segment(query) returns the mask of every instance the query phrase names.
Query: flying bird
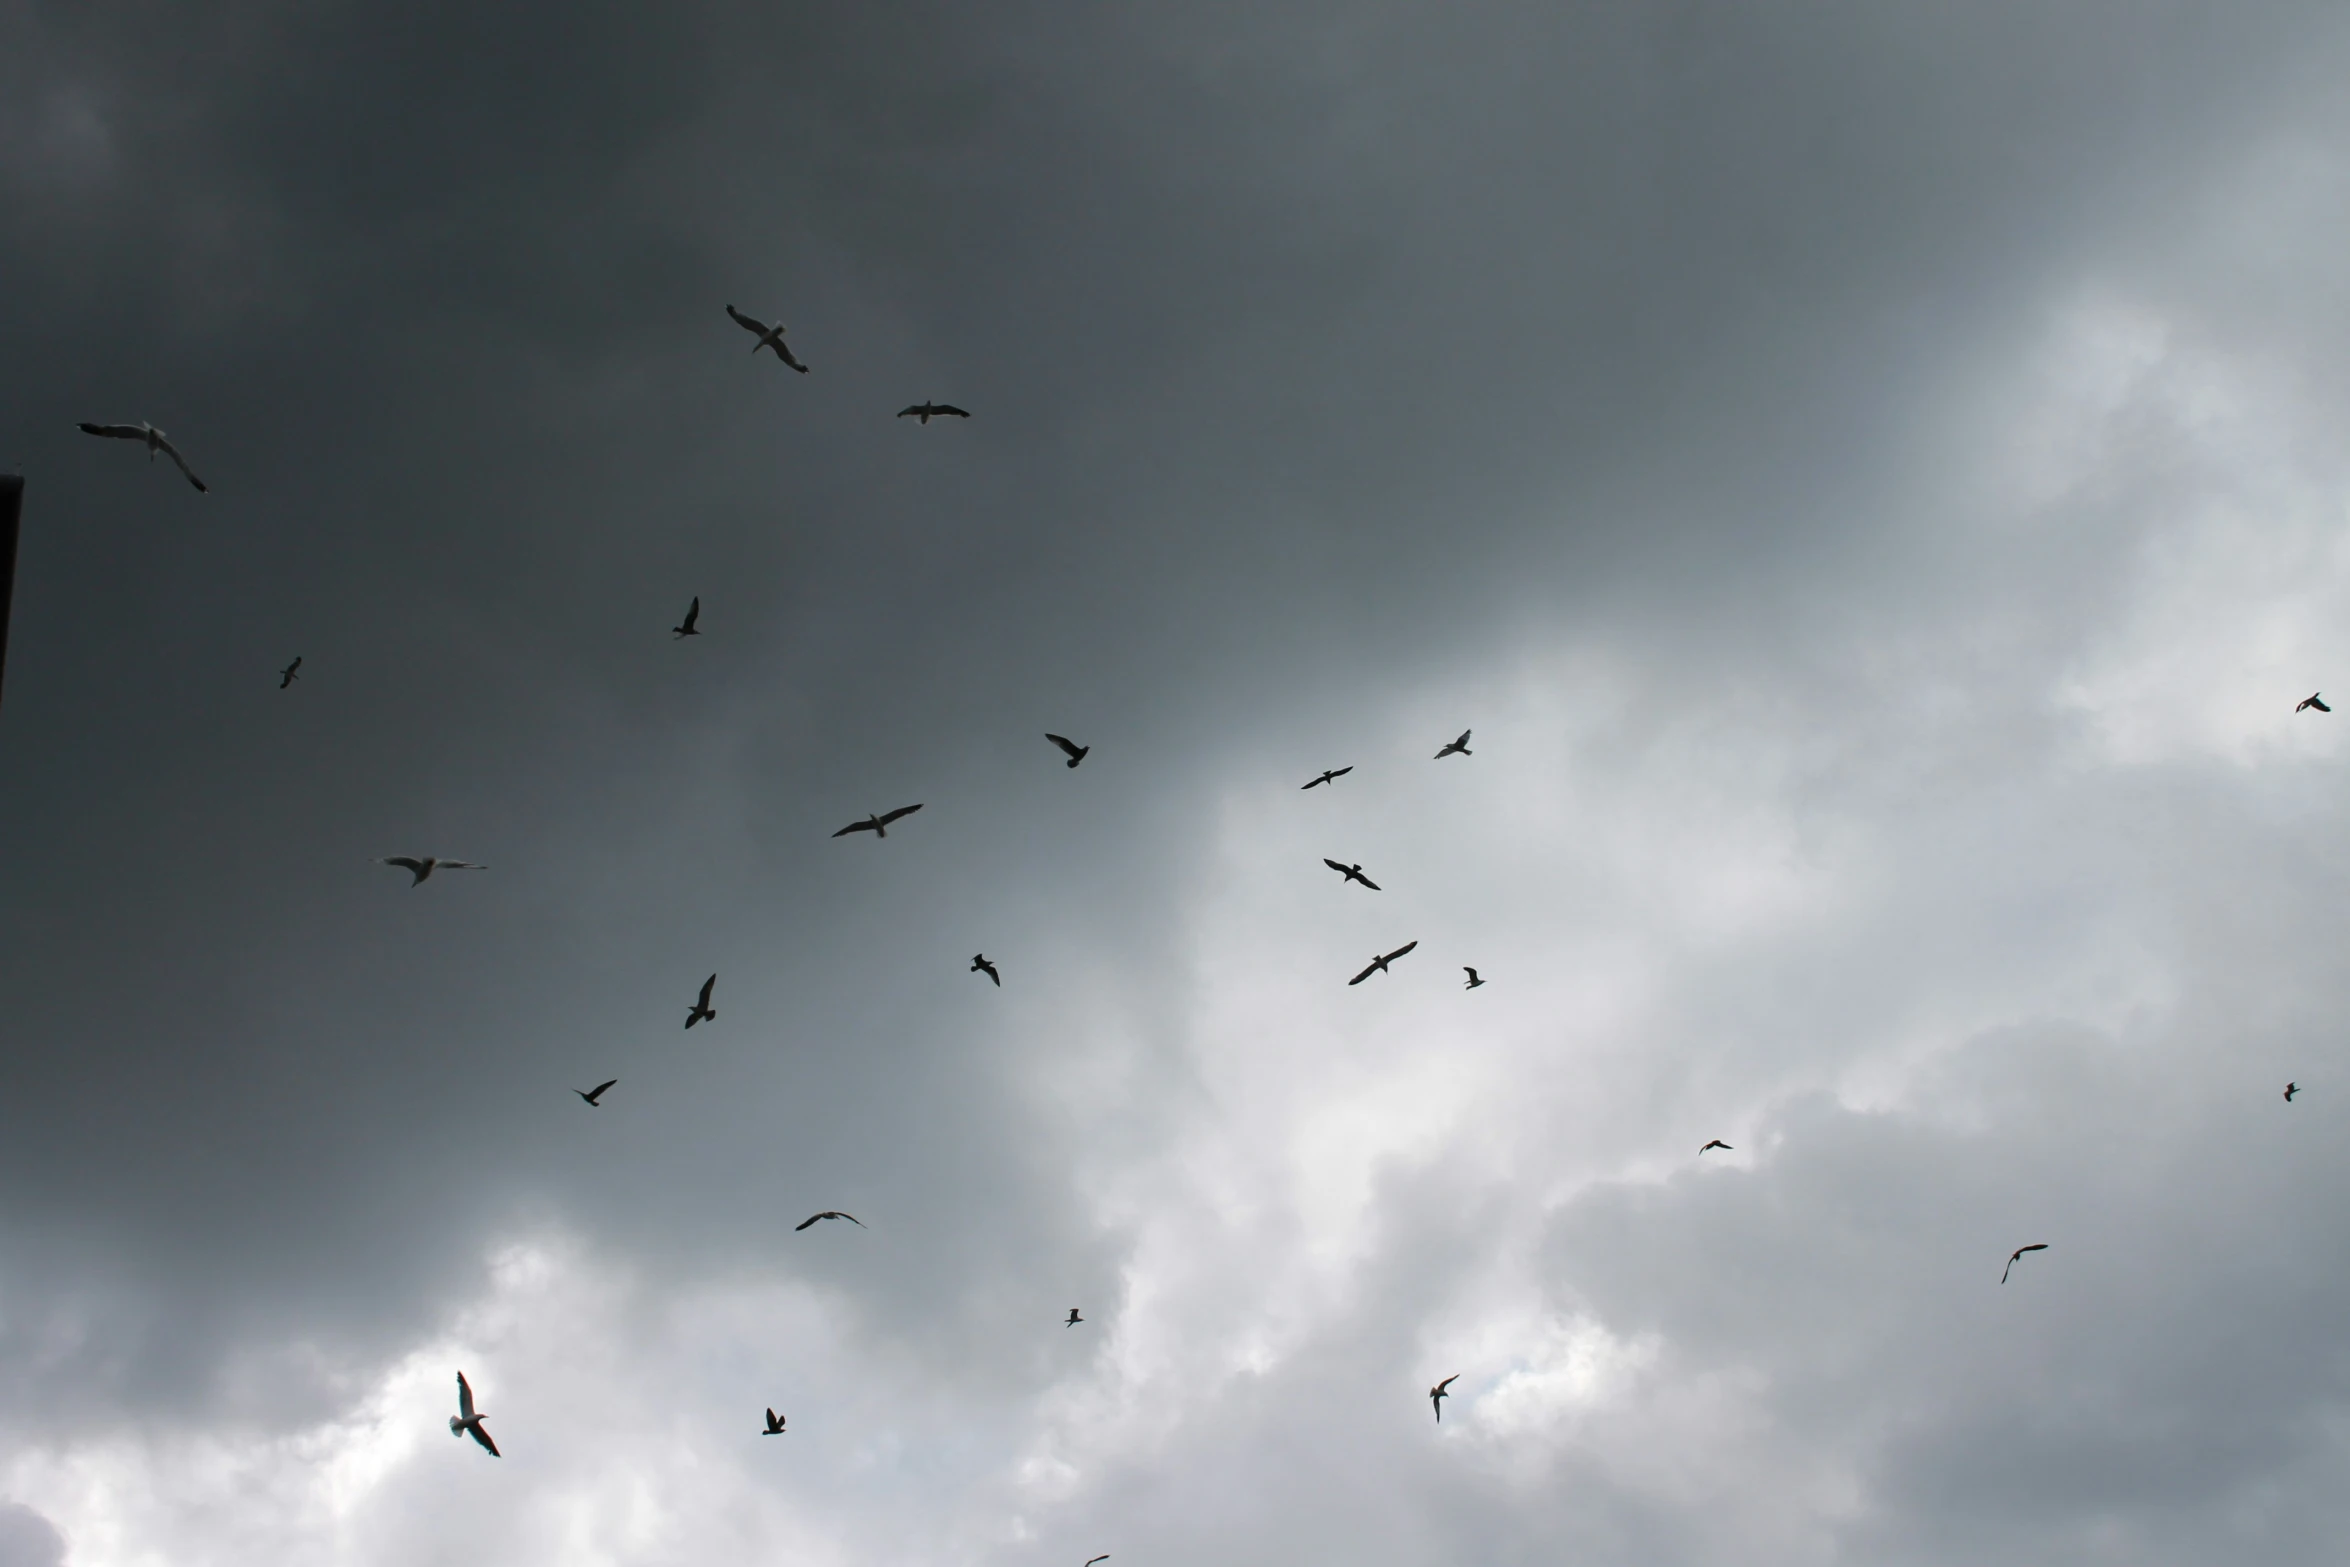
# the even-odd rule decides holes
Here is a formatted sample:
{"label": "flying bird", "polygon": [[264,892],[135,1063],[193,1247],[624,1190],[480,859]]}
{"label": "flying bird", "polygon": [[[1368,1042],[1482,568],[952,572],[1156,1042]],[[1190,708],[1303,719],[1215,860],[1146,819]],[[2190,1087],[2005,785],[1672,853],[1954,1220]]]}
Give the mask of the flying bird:
{"label": "flying bird", "polygon": [[917,416],[920,422],[925,425],[934,417],[954,416],[967,419],[971,416],[967,411],[955,406],[927,402],[910,406],[900,411],[897,417]]}
{"label": "flying bird", "polygon": [[1073,1326],[1085,1321],[1082,1317],[1078,1308],[1072,1306],[1064,1326]]}
{"label": "flying bird", "polygon": [[81,422],[78,427],[89,435],[142,441],[148,450],[151,462],[157,452],[168,455],[198,492],[208,492],[208,487],[189,467],[185,460],[162,431],[143,421],[136,424],[104,424]]}
{"label": "flying bird", "polygon": [[697,624],[699,612],[699,599],[697,595],[692,598],[688,611],[679,625],[672,628],[674,640],[698,635]]}
{"label": "flying bird", "polygon": [[1468,977],[1464,988],[1472,990],[1485,984],[1475,968],[1464,966],[1464,971]]}
{"label": "flying bird", "polygon": [[783,339],[787,328],[781,322],[771,325],[744,314],[728,303],[726,308],[729,315],[737,324],[759,337],[751,351],[754,356],[762,348],[771,348],[782,361],[797,371],[807,374],[809,367],[797,360]]}
{"label": "flying bird", "polygon": [[2295,1095],[2299,1092],[2297,1082],[2289,1081],[2284,1090],[2283,1095],[2284,1100],[2289,1103],[2294,1099]]}
{"label": "flying bird", "polygon": [[985,973],[999,989],[1001,985],[1000,974],[995,965],[985,958],[983,954],[975,954],[969,971]]}
{"label": "flying bird", "polygon": [[1719,1139],[1713,1139],[1700,1147],[1700,1155],[1717,1148],[1726,1151],[1735,1151],[1733,1146]]}
{"label": "flying bird", "polygon": [[1358,863],[1350,866],[1326,857],[1324,862],[1328,867],[1341,873],[1345,881],[1359,883],[1370,890],[1381,890],[1379,886],[1362,873],[1362,866]]}
{"label": "flying bird", "polygon": [[1454,1374],[1431,1388],[1429,1393],[1435,1412],[1436,1421],[1441,1424],[1441,1406],[1443,1399],[1449,1396],[1448,1389],[1452,1382],[1458,1379],[1459,1374]]}
{"label": "flying bird", "polygon": [[1095,1567],[1095,1564],[1110,1559],[1109,1555],[1106,1553],[1089,1559],[1084,1565],[1084,1567]]}
{"label": "flying bird", "polygon": [[2047,1243],[2034,1243],[2019,1248],[2012,1253],[2003,1272],[2001,1282],[2003,1286],[2015,1261],[2028,1253],[2049,1249]]}
{"label": "flying bird", "polygon": [[2333,710],[2322,698],[2322,694],[2314,691],[2310,696],[2298,703],[2295,709],[2296,713],[2312,708],[2323,713],[2329,713]]}
{"label": "flying bird", "polygon": [[804,1231],[820,1221],[831,1220],[846,1220],[860,1227],[865,1227],[852,1215],[838,1211],[827,1210],[815,1214],[795,1226],[795,1232]]}
{"label": "flying bird", "polygon": [[853,823],[837,831],[832,835],[836,838],[858,832],[871,831],[878,837],[886,837],[886,826],[923,808],[922,804],[918,803],[888,812],[870,816],[864,821]]}
{"label": "flying bird", "polygon": [[1331,783],[1337,778],[1350,773],[1354,769],[1350,766],[1333,770],[1325,770],[1319,777],[1300,787],[1304,790],[1309,790],[1314,787]]}
{"label": "flying bird", "polygon": [[616,1085],[617,1079],[606,1081],[590,1091],[573,1090],[591,1107],[600,1108],[600,1097],[611,1087]]}
{"label": "flying bird", "polygon": [[281,677],[280,691],[288,688],[298,677],[297,673],[303,661],[302,657],[297,656],[290,664],[280,671]]}
{"label": "flying bird", "polygon": [[1415,949],[1417,944],[1415,940],[1395,950],[1377,957],[1363,970],[1347,982],[1350,986],[1358,985],[1374,973],[1385,972],[1391,962]]}
{"label": "flying bird", "polygon": [[769,1406],[765,1412],[766,1426],[761,1435],[785,1434],[785,1418],[779,1415]]}
{"label": "flying bird", "polygon": [[419,885],[437,870],[464,869],[486,869],[487,865],[433,857],[419,858],[404,856],[382,858],[380,863],[409,870],[412,874],[412,888]]}
{"label": "flying bird", "polygon": [[493,1456],[502,1456],[482,1423],[485,1414],[476,1411],[471,1390],[461,1370],[457,1375],[460,1414],[450,1418],[449,1425],[453,1435],[470,1434],[476,1442]]}
{"label": "flying bird", "polygon": [[1473,755],[1467,746],[1472,731],[1465,729],[1459,737],[1446,745],[1435,755],[1435,759],[1441,759],[1452,754]]}
{"label": "flying bird", "polygon": [[1060,749],[1068,758],[1066,765],[1072,769],[1076,768],[1090,751],[1090,747],[1081,747],[1063,736],[1047,733],[1046,738]]}
{"label": "flying bird", "polygon": [[710,1005],[711,996],[716,977],[715,972],[705,980],[684,1024],[685,1029],[690,1030],[697,1022],[714,1021],[717,1015]]}

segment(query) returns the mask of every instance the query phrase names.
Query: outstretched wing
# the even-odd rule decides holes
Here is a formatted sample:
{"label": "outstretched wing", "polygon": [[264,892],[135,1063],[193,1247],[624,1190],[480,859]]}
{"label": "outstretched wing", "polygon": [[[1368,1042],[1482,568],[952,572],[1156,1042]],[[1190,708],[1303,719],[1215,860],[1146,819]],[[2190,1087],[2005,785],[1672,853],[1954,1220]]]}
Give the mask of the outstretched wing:
{"label": "outstretched wing", "polygon": [[862,831],[878,831],[877,822],[869,819],[851,824],[835,832],[832,836],[839,837]]}
{"label": "outstretched wing", "polygon": [[1472,731],[1465,728],[1460,736],[1452,743],[1455,747],[1466,748],[1471,737]]}
{"label": "outstretched wing", "polygon": [[697,594],[692,599],[689,605],[689,609],[681,624],[682,628],[687,629],[693,628],[698,620],[699,608],[699,599]]}
{"label": "outstretched wing", "polygon": [[923,808],[921,802],[904,807],[896,808],[880,816],[879,821],[884,826],[894,822]]}
{"label": "outstretched wing", "polygon": [[807,374],[810,368],[797,358],[779,336],[768,345],[774,348],[779,358],[796,371]]}
{"label": "outstretched wing", "polygon": [[1349,986],[1358,985],[1380,969],[1380,964],[1375,961],[1347,982]]}
{"label": "outstretched wing", "polygon": [[457,1380],[461,1418],[469,1422],[475,1419],[475,1407],[469,1384],[461,1370],[457,1375]]}
{"label": "outstretched wing", "polygon": [[819,1213],[811,1216],[794,1227],[796,1232],[805,1230],[826,1217],[826,1214]]}
{"label": "outstretched wing", "polygon": [[424,862],[414,857],[398,856],[383,858],[380,863],[409,870],[412,874],[421,875],[424,869]]}
{"label": "outstretched wing", "polygon": [[611,1087],[616,1085],[617,1079],[604,1081],[585,1096],[592,1104]]}
{"label": "outstretched wing", "polygon": [[699,993],[699,1005],[707,1009],[717,976],[713,974],[707,978]]}
{"label": "outstretched wing", "polygon": [[1073,758],[1080,754],[1081,748],[1067,738],[1059,735],[1048,732],[1045,737],[1065,753]]}
{"label": "outstretched wing", "polygon": [[972,417],[967,411],[951,405],[933,405],[931,411],[934,415],[945,416],[953,416],[967,418]]}
{"label": "outstretched wing", "polygon": [[1358,882],[1370,890],[1381,890],[1379,884],[1358,872],[1353,875],[1352,879]]}
{"label": "outstretched wing", "polygon": [[472,1423],[465,1427],[479,1444],[493,1456],[502,1456],[493,1440],[482,1425],[478,1423]]}
{"label": "outstretched wing", "polygon": [[739,326],[764,338],[770,330],[768,326],[742,313],[729,303],[726,308],[728,314]]}
{"label": "outstretched wing", "polygon": [[84,432],[95,436],[141,440],[145,440],[146,430],[135,425],[80,422],[78,427]]}
{"label": "outstretched wing", "polygon": [[171,458],[191,484],[200,492],[208,492],[208,488],[204,483],[192,470],[169,440],[158,436],[155,445]]}
{"label": "outstretched wing", "polygon": [[897,417],[917,416],[924,415],[928,410],[925,405],[912,405],[898,412]]}
{"label": "outstretched wing", "polygon": [[1325,856],[1325,864],[1330,868],[1343,874],[1347,873],[1349,867]]}
{"label": "outstretched wing", "polygon": [[1385,955],[1385,961],[1391,962],[1410,952],[1416,948],[1418,942],[1415,940]]}

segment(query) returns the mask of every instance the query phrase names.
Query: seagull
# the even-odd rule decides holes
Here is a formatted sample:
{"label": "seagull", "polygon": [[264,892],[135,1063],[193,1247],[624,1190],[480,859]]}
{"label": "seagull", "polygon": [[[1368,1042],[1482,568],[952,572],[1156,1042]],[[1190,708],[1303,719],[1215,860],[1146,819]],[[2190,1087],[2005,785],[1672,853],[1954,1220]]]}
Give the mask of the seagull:
{"label": "seagull", "polygon": [[1064,1327],[1076,1325],[1084,1321],[1077,1306],[1069,1309],[1068,1319],[1064,1322]]}
{"label": "seagull", "polygon": [[1000,989],[1001,985],[1000,974],[996,967],[981,954],[975,954],[969,971],[985,973]]}
{"label": "seagull", "polygon": [[843,1212],[827,1210],[813,1215],[796,1226],[794,1232],[803,1231],[820,1221],[829,1220],[846,1220],[860,1227],[864,1227],[854,1216]]}
{"label": "seagull", "polygon": [[714,972],[701,987],[697,1001],[689,1011],[684,1027],[689,1030],[699,1021],[714,1021],[717,1015],[709,1004],[716,977]]}
{"label": "seagull", "polygon": [[1469,976],[1464,988],[1472,990],[1485,984],[1475,968],[1464,966],[1464,972]]}
{"label": "seagull", "polygon": [[2028,1253],[2048,1249],[2047,1243],[2033,1243],[2019,1248],[2011,1255],[2003,1272],[2001,1282],[2004,1285],[2015,1261]]}
{"label": "seagull", "polygon": [[770,1407],[765,1410],[766,1424],[765,1430],[759,1434],[766,1435],[785,1434],[785,1420]]}
{"label": "seagull", "polygon": [[927,402],[910,406],[900,411],[896,417],[917,416],[922,424],[926,425],[933,416],[953,416],[967,419],[971,416],[967,411],[955,406]]}
{"label": "seagull", "polygon": [[1349,773],[1354,769],[1350,766],[1333,770],[1325,770],[1319,777],[1300,787],[1304,790],[1309,790],[1314,787],[1331,783],[1337,778]]}
{"label": "seagull", "polygon": [[591,1091],[573,1090],[592,1108],[600,1108],[600,1097],[611,1087],[616,1085],[617,1080],[606,1080]]}
{"label": "seagull", "polygon": [[1373,959],[1371,964],[1347,982],[1350,986],[1359,984],[1376,972],[1385,972],[1391,962],[1415,949],[1417,944],[1415,940],[1395,950]]}
{"label": "seagull", "polygon": [[1441,1401],[1449,1396],[1448,1390],[1451,1383],[1458,1379],[1459,1374],[1454,1374],[1431,1388],[1429,1395],[1433,1405],[1437,1422],[1441,1424]]}
{"label": "seagull", "polygon": [[2297,1082],[2289,1081],[2283,1093],[2283,1097],[2286,1102],[2290,1103],[2299,1091]]}
{"label": "seagull", "polygon": [[673,629],[673,638],[680,639],[700,634],[696,628],[699,612],[699,599],[697,594],[692,599],[688,610],[681,623]]}
{"label": "seagull", "polygon": [[2312,708],[2323,713],[2329,713],[2333,710],[2322,698],[2322,694],[2314,691],[2310,696],[2296,705],[2295,713]]}
{"label": "seagull", "polygon": [[1359,883],[1374,891],[1381,890],[1378,884],[1372,881],[1362,873],[1362,866],[1358,863],[1350,866],[1326,857],[1324,863],[1332,869],[1340,872],[1346,881]]}
{"label": "seagull", "polygon": [[1706,1152],[1717,1148],[1727,1151],[1735,1151],[1733,1146],[1717,1138],[1701,1146],[1700,1153],[1701,1157]]}
{"label": "seagull", "polygon": [[1451,754],[1474,755],[1467,746],[1472,731],[1465,729],[1458,738],[1444,746],[1436,755],[1434,759],[1442,759]]}
{"label": "seagull", "polygon": [[436,870],[463,869],[487,869],[483,864],[431,857],[418,858],[403,856],[381,858],[380,863],[399,867],[410,871],[413,877],[412,888],[432,876]]}
{"label": "seagull", "polygon": [[303,661],[302,657],[297,656],[290,664],[280,671],[281,677],[280,691],[288,688],[298,677],[297,673]]}
{"label": "seagull", "polygon": [[151,459],[159,451],[172,459],[192,485],[200,492],[208,492],[208,487],[193,472],[180,454],[162,431],[143,421],[137,424],[104,424],[81,422],[79,428],[90,435],[143,441],[147,448]]}
{"label": "seagull", "polygon": [[472,1393],[464,1374],[460,1371],[457,1375],[460,1414],[450,1418],[449,1425],[453,1435],[470,1434],[476,1442],[493,1456],[502,1456],[482,1423],[484,1415],[475,1409]]}
{"label": "seagull", "polygon": [[797,360],[784,341],[786,326],[781,323],[770,325],[742,313],[729,303],[726,308],[729,315],[739,325],[758,336],[759,340],[751,350],[753,356],[762,348],[771,348],[783,362],[801,373],[807,373],[809,367]]}
{"label": "seagull", "polygon": [[1084,1567],[1095,1567],[1095,1564],[1110,1559],[1109,1555],[1106,1553],[1089,1559],[1084,1565]]}
{"label": "seagull", "polygon": [[853,823],[837,831],[832,835],[836,838],[863,831],[871,831],[878,837],[886,837],[886,828],[888,824],[922,809],[922,804],[918,803],[877,815],[870,816],[864,821]]}
{"label": "seagull", "polygon": [[1075,769],[1090,751],[1090,747],[1080,747],[1065,737],[1049,733],[1045,736],[1068,756],[1067,767]]}

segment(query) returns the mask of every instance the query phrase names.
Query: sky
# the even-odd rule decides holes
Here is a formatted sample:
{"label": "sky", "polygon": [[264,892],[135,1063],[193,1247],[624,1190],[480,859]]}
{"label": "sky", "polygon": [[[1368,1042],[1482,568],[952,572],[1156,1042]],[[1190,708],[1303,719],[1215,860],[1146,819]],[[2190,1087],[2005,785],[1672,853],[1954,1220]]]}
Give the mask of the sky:
{"label": "sky", "polygon": [[[0,2],[0,469],[27,477],[0,758],[0,1567],[1046,1563],[1958,1564],[2332,1562],[2350,1522],[2350,1057],[2348,724],[2295,703],[2350,678],[2350,16],[2323,4],[1481,4],[370,6]],[[160,424],[211,489],[76,423]],[[448,1431],[463,1370],[504,1456]],[[725,315],[787,322],[798,376]],[[389,854],[483,861],[412,887]],[[920,801],[883,841],[836,827]],[[709,973],[717,1019],[679,1026]]]}

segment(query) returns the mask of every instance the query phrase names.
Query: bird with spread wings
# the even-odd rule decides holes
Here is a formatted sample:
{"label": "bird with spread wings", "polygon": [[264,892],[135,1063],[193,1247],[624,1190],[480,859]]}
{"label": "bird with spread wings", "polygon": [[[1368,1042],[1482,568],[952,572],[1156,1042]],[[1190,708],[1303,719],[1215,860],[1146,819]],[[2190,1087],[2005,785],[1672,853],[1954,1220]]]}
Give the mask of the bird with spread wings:
{"label": "bird with spread wings", "polygon": [[754,356],[761,348],[770,348],[785,364],[802,373],[808,373],[809,367],[797,360],[784,340],[786,328],[781,322],[770,325],[740,312],[729,303],[726,307],[727,313],[740,326],[760,339],[752,346],[751,352]]}
{"label": "bird with spread wings", "polygon": [[1375,973],[1386,972],[1390,963],[1414,950],[1418,942],[1414,940],[1395,950],[1374,958],[1370,964],[1348,982],[1349,986],[1358,985]]}
{"label": "bird with spread wings", "polygon": [[450,1417],[449,1425],[453,1435],[461,1436],[470,1434],[474,1440],[494,1457],[502,1456],[483,1424],[485,1414],[476,1410],[471,1389],[461,1370],[457,1375],[460,1414]]}
{"label": "bird with spread wings", "polygon": [[923,808],[922,804],[918,803],[871,816],[863,821],[852,823],[831,834],[836,838],[859,832],[871,831],[878,837],[885,838],[888,825]]}
{"label": "bird with spread wings", "polygon": [[171,458],[192,486],[200,492],[208,492],[208,487],[191,469],[181,454],[162,431],[142,420],[136,424],[107,424],[81,422],[78,427],[84,432],[94,436],[142,441],[147,448],[151,461],[158,452]]}

